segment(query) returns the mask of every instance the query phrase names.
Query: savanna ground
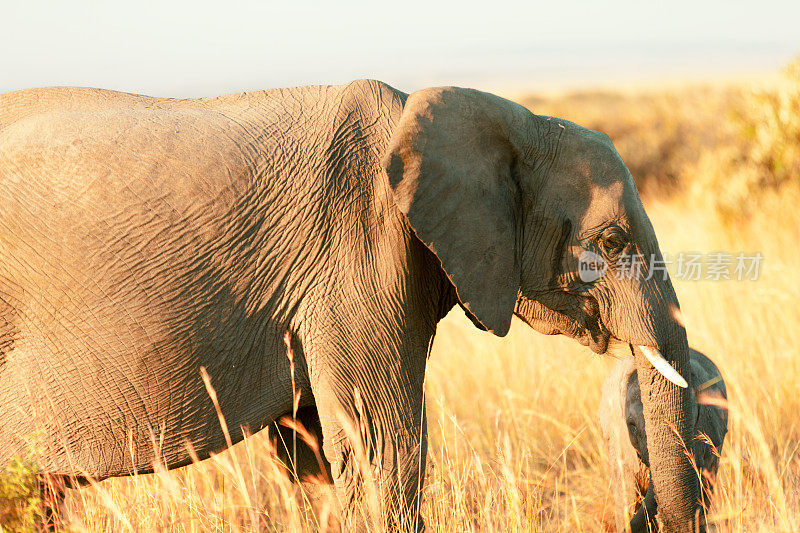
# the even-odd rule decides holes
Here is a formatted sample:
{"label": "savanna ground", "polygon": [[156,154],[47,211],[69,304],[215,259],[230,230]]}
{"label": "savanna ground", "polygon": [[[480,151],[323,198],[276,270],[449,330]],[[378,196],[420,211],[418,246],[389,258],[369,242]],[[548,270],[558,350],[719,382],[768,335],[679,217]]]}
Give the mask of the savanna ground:
{"label": "savanna ground", "polygon": [[[728,384],[730,418],[714,504],[708,516],[712,531],[793,531],[800,515],[800,353],[800,292],[796,278],[800,257],[800,61],[777,83],[757,89],[746,86],[689,86],[669,91],[599,92],[523,99],[535,112],[563,117],[609,133],[638,182],[663,250],[673,259],[679,252],[759,252],[764,256],[758,281],[681,280],[671,268],[691,344],[715,359]],[[596,415],[601,385],[614,359],[597,356],[567,339],[539,335],[516,320],[508,337],[499,339],[478,331],[456,310],[440,325],[429,364],[426,389],[430,440],[423,515],[430,531],[599,531],[613,528],[613,501]],[[302,511],[304,501],[279,473],[271,459],[269,442],[262,433],[207,461],[177,471],[110,480],[70,493],[66,509],[68,530],[187,531],[317,530],[321,525]],[[0,518],[7,528],[27,528],[36,512],[35,498],[29,491],[29,465],[14,465],[0,479]]]}

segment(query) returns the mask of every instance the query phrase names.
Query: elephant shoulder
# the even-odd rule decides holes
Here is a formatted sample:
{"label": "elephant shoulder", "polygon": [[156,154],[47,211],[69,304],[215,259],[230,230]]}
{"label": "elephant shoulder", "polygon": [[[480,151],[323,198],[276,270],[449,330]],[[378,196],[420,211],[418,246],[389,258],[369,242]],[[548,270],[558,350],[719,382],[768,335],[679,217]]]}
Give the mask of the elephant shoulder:
{"label": "elephant shoulder", "polygon": [[315,137],[316,149],[325,150],[322,160],[326,161],[329,167],[337,169],[349,168],[349,172],[337,172],[338,177],[365,176],[382,176],[380,162],[387,149],[394,127],[399,121],[407,95],[380,81],[363,79],[343,85],[327,87],[321,97],[323,101],[316,104],[324,111],[313,124],[317,129]]}
{"label": "elephant shoulder", "polygon": [[342,87],[344,96],[360,102],[379,102],[384,103],[398,101],[402,105],[409,95],[398,90],[384,82],[372,79],[357,79],[346,84]]}
{"label": "elephant shoulder", "polygon": [[336,119],[340,122],[354,117],[378,123],[385,124],[387,120],[379,120],[386,117],[393,121],[399,118],[408,95],[381,81],[370,79],[359,79],[348,83],[340,87],[338,102],[338,111]]}

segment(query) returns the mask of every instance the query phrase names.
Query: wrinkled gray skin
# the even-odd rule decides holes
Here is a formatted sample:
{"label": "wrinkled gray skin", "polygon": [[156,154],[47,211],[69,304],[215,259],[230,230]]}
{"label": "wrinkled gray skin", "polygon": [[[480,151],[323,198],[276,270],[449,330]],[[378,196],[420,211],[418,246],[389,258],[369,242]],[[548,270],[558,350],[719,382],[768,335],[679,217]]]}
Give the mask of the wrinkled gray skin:
{"label": "wrinkled gray skin", "polygon": [[[513,313],[544,334],[565,334],[603,354],[610,339],[657,348],[688,379],[688,347],[671,282],[659,278],[621,279],[609,274],[593,283],[580,282],[576,259],[583,250],[593,250],[614,263],[621,252],[660,255],[656,238],[628,171],[607,136],[558,119],[534,115],[521,106],[489,94],[458,88],[431,88],[407,95],[377,81],[357,81],[345,86],[303,87],[192,100],[161,99],[94,89],[54,88],[23,91],[0,96],[0,462],[26,449],[26,436],[37,435],[50,472],[105,477],[152,471],[155,452],[169,469],[190,463],[187,441],[201,459],[226,445],[199,369],[206,367],[234,441],[292,411],[292,389],[283,334],[290,332],[301,407],[320,428],[325,459],[349,521],[360,495],[348,426],[358,427],[385,503],[395,505],[410,528],[419,525],[417,507],[426,450],[423,393],[426,358],[438,321],[458,303],[478,327],[505,336]],[[659,516],[669,530],[683,530],[697,519],[698,484],[672,428],[685,440],[693,434],[691,396],[656,373],[636,350]]]}
{"label": "wrinkled gray skin", "polygon": [[[598,416],[607,450],[615,502],[615,516],[618,531],[625,530],[633,504],[642,497],[644,505],[637,505],[636,511],[630,523],[631,530],[635,533],[657,528],[654,518],[657,510],[652,486],[649,482],[649,462],[644,413],[635,365],[632,357],[624,357],[619,360],[605,381]],[[708,505],[710,496],[713,491],[721,453],[727,429],[726,387],[719,370],[709,358],[700,352],[690,349],[691,380],[689,389],[698,401],[692,416],[697,437],[692,441],[692,450],[697,469],[703,480],[702,486],[704,506]]]}

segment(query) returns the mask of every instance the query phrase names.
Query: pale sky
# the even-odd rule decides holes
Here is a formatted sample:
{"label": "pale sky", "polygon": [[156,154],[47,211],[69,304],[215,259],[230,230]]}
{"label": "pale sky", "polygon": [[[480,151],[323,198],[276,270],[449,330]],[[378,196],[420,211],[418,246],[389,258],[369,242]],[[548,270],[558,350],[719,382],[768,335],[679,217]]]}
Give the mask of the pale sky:
{"label": "pale sky", "polygon": [[302,1],[129,1],[125,2],[0,0],[0,93],[28,87],[54,85],[94,86],[162,96],[191,97],[291,85],[340,83],[363,77],[377,78],[406,91],[432,85],[458,85],[489,89],[625,83],[687,77],[700,79],[774,71],[800,52],[800,2],[769,0],[759,2],[732,0],[650,2],[646,0],[519,2],[493,0],[445,2],[415,0],[390,4],[359,0],[318,2]]}

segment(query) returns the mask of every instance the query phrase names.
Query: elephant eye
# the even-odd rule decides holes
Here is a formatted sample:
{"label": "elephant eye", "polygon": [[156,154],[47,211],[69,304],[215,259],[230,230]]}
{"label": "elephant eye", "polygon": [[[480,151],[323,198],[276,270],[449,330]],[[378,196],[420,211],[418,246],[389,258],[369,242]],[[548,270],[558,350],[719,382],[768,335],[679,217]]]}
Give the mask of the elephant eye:
{"label": "elephant eye", "polygon": [[607,258],[616,258],[624,252],[628,242],[627,236],[623,230],[616,226],[611,226],[602,233],[599,244],[603,252]]}

